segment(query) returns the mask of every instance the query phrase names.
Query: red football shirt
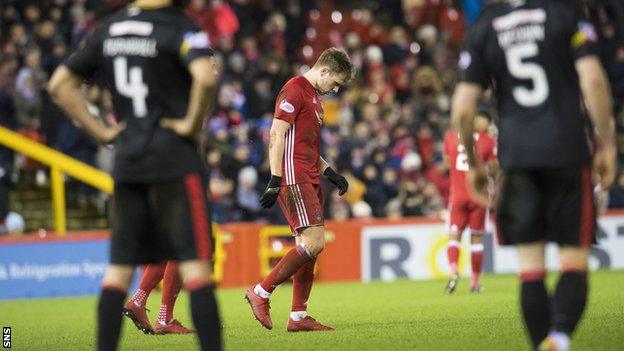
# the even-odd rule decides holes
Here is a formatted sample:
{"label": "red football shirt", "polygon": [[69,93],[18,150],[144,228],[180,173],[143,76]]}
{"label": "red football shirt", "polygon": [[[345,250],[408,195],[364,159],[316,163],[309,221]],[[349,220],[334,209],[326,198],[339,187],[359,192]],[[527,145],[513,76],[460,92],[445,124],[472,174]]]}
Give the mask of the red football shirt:
{"label": "red football shirt", "polygon": [[[466,178],[465,176],[469,169],[466,152],[464,146],[458,143],[458,134],[450,131],[446,133],[444,141],[444,152],[447,156],[449,160],[450,176],[451,181],[450,192],[450,202],[467,201],[471,200],[467,189]],[[488,134],[484,132],[474,134],[475,144],[478,158],[483,162],[487,162],[496,159],[496,141]]]}
{"label": "red football shirt", "polygon": [[308,183],[319,184],[320,180],[319,168],[320,148],[320,130],[323,120],[323,109],[320,96],[310,82],[302,76],[297,76],[288,81],[277,96],[274,117],[285,121],[291,124],[291,128],[287,131],[285,139],[285,148],[283,162],[282,184],[289,185],[300,183]]}

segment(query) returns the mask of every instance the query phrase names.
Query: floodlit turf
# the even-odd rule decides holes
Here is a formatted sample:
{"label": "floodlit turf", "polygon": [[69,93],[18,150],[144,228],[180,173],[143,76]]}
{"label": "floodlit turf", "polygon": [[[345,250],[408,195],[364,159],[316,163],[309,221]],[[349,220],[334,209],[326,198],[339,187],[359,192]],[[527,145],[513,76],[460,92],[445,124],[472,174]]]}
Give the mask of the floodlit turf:
{"label": "floodlit turf", "polygon": [[[285,327],[289,310],[291,289],[288,285],[278,288],[272,300],[272,315],[275,328],[271,331],[265,330],[253,319],[249,308],[243,299],[244,289],[228,289],[219,292],[224,326],[226,349],[233,350],[507,350],[529,350],[518,314],[517,281],[513,275],[483,277],[486,293],[479,295],[469,294],[467,281],[462,281],[453,297],[443,295],[444,281],[379,283],[319,284],[314,288],[310,305],[310,313],[319,320],[334,326],[337,330],[327,333],[287,333]],[[0,326],[12,326],[14,350],[94,350],[95,298],[64,298],[60,299],[0,301]],[[594,273],[591,277],[590,303],[583,322],[578,329],[573,345],[573,350],[624,350],[624,271]],[[194,336],[154,336],[141,334],[125,316],[120,350],[197,350]],[[177,318],[187,325],[191,324],[186,295],[182,294],[178,303]],[[149,302],[152,320],[157,316],[160,293],[154,293]]]}

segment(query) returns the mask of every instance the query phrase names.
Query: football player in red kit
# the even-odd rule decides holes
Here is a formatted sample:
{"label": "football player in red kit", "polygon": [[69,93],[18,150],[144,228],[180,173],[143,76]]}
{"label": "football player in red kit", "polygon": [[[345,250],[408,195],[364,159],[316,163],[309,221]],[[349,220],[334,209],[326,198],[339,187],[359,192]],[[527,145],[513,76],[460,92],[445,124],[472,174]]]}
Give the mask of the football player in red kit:
{"label": "football player in red kit", "polygon": [[[483,292],[479,280],[481,272],[484,252],[483,238],[485,227],[487,209],[479,205],[471,198],[466,185],[466,175],[469,170],[465,148],[459,141],[459,135],[454,131],[448,131],[444,140],[444,154],[449,165],[451,182],[449,205],[450,220],[449,225],[449,241],[447,252],[451,276],[446,286],[445,292],[450,295],[455,289],[459,280],[458,261],[461,243],[461,236],[466,227],[470,228],[471,238],[471,292]],[[482,161],[488,165],[492,174],[497,170],[496,142],[487,132],[490,122],[490,116],[485,112],[480,112],[475,119],[475,132],[474,136],[476,151]]]}
{"label": "football player in red kit", "polygon": [[355,69],[346,52],[342,49],[330,48],[322,53],[312,68],[302,76],[294,77],[287,82],[277,96],[274,117],[270,133],[269,155],[271,178],[267,188],[260,200],[262,206],[268,208],[278,202],[296,238],[296,246],[283,257],[264,280],[248,289],[245,296],[251,307],[255,317],[266,329],[272,329],[273,325],[269,312],[269,299],[274,289],[293,276],[293,291],[292,310],[287,326],[288,331],[322,331],[334,329],[318,322],[307,314],[307,302],[312,288],[316,258],[324,248],[324,223],[321,191],[319,183],[321,173],[339,189],[340,196],[347,192],[348,186],[346,179],[330,167],[320,155],[320,133],[323,120],[323,109],[320,95],[336,91],[354,77]]}

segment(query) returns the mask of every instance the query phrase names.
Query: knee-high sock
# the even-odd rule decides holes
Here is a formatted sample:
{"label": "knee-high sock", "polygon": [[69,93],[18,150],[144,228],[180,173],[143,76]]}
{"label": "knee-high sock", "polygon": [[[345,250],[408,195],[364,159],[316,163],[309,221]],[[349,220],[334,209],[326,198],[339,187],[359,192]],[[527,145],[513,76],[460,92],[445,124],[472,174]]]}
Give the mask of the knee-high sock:
{"label": "knee-high sock", "polygon": [[109,351],[116,350],[121,330],[122,314],[123,306],[127,293],[124,289],[106,285],[102,287],[98,305],[97,316],[97,351]]}
{"label": "knee-high sock", "polygon": [[458,270],[458,260],[460,248],[461,243],[455,240],[450,240],[447,249],[447,255],[450,268],[450,273],[452,274],[456,274]]}
{"label": "knee-high sock", "polygon": [[307,311],[307,304],[312,288],[314,277],[314,267],[317,259],[312,260],[307,262],[302,266],[299,269],[293,276],[293,286],[292,307],[291,311]]}
{"label": "knee-high sock", "polygon": [[471,247],[471,269],[472,267],[471,284],[473,286],[479,286],[479,280],[482,270],[482,266],[484,254],[484,244],[472,244]]}
{"label": "knee-high sock", "polygon": [[175,261],[168,261],[164,274],[163,283],[163,289],[160,309],[157,322],[162,324],[166,324],[173,319],[173,311],[176,300],[182,287],[182,284],[178,270],[178,263]]}
{"label": "knee-high sock", "polygon": [[145,306],[148,297],[151,292],[158,284],[163,278],[166,266],[166,262],[155,264],[149,264],[144,266],[139,285],[132,299],[138,306]]}
{"label": "knee-high sock", "polygon": [[545,271],[538,271],[536,272],[524,272],[520,274],[521,284],[521,306],[525,325],[531,340],[533,347],[537,347],[542,340],[547,337],[550,327],[550,312],[548,295],[544,283]]}
{"label": "knee-high sock", "polygon": [[260,284],[263,289],[268,292],[272,292],[276,287],[288,279],[294,274],[306,263],[314,259],[314,258],[303,245],[298,245],[289,251],[276,265],[265,279]]}
{"label": "knee-high sock", "polygon": [[564,271],[561,275],[555,291],[554,297],[553,330],[571,335],[575,329],[582,315],[586,305],[588,289],[587,278],[587,273],[584,271]]}
{"label": "knee-high sock", "polygon": [[206,281],[202,282],[198,281],[185,283],[186,288],[190,292],[191,308],[191,312],[194,324],[200,344],[202,350],[219,351],[222,349],[221,336],[221,323],[216,298],[214,292],[214,285]]}

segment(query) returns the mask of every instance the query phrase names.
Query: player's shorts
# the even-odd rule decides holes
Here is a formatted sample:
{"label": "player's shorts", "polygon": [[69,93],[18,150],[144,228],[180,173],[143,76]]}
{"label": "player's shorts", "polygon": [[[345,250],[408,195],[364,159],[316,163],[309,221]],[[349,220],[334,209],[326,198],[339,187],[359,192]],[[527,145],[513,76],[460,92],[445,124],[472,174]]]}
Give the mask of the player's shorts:
{"label": "player's shorts", "polygon": [[134,183],[116,182],[114,196],[112,233],[110,251],[110,262],[114,264],[136,265],[159,262],[172,259],[181,261],[194,259],[211,260],[214,246],[210,216],[210,209],[205,179],[197,173],[191,173],[180,179],[150,183]]}
{"label": "player's shorts", "polygon": [[322,208],[323,201],[321,188],[319,184],[303,183],[298,184],[282,186],[279,194],[278,201],[283,213],[287,220],[293,232],[293,235],[298,235],[300,230],[308,227],[324,225],[323,206]]}
{"label": "player's shorts", "polygon": [[596,223],[596,217],[593,199],[593,187],[591,179],[591,172],[588,166],[577,166],[564,168],[535,170],[504,170],[496,218],[498,239],[500,244],[507,245],[545,241],[552,241],[561,245],[588,246],[595,243]]}
{"label": "player's shorts", "polygon": [[469,200],[463,201],[450,201],[450,216],[449,231],[452,233],[461,234],[467,226],[470,229],[471,233],[476,235],[483,234],[485,229],[486,213],[486,209]]}

